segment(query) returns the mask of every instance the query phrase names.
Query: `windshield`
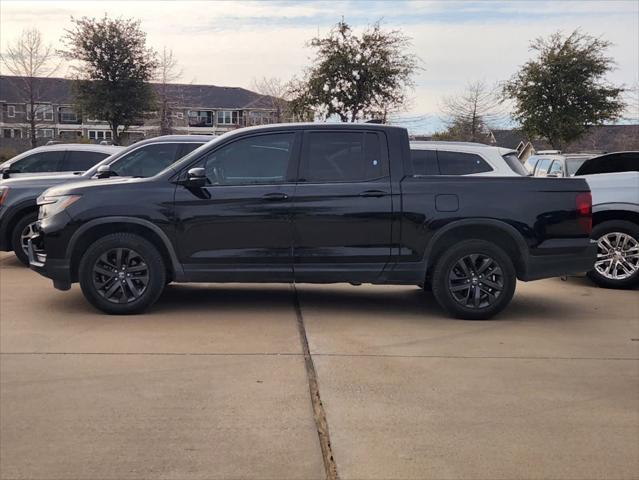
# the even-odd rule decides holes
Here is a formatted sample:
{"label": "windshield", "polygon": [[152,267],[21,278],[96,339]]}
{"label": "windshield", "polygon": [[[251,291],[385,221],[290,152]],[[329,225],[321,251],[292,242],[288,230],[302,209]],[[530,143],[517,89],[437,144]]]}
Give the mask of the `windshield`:
{"label": "windshield", "polygon": [[502,156],[505,161],[510,168],[512,170],[519,175],[526,176],[530,174],[521,162],[514,151],[513,153],[509,153]]}
{"label": "windshield", "polygon": [[84,173],[83,177],[90,178],[96,175],[98,168],[102,165],[110,165],[111,175],[131,177],[148,177],[153,176],[193,150],[203,144],[199,141],[191,142],[176,140],[153,143],[149,142],[141,145],[135,144],[116,154],[109,157]]}
{"label": "windshield", "polygon": [[581,166],[587,159],[588,158],[567,158],[566,161],[567,174],[570,176],[574,176],[577,171]]}
{"label": "windshield", "polygon": [[92,167],[92,168],[83,173],[82,177],[92,178],[96,174],[99,167],[103,165],[107,165],[127,154],[132,148],[128,146],[127,148],[112,155],[106,158]]}

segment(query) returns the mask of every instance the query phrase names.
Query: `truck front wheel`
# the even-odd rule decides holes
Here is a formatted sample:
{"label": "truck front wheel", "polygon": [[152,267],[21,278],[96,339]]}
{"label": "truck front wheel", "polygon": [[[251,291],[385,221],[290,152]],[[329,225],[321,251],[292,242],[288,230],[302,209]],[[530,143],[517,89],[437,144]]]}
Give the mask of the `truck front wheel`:
{"label": "truck front wheel", "polygon": [[458,318],[474,320],[482,320],[491,318],[505,308],[513,297],[516,283],[516,274],[512,261],[504,250],[486,241],[477,239],[464,241],[446,250],[436,262],[432,275],[432,289],[434,297],[447,312]]}
{"label": "truck front wheel", "polygon": [[92,244],[82,257],[79,267],[79,280],[82,291],[86,299],[98,309],[110,314],[134,314],[142,312],[155,303],[163,291],[166,280],[166,269],[162,257],[154,245],[139,235],[124,233],[116,233],[108,235]]}

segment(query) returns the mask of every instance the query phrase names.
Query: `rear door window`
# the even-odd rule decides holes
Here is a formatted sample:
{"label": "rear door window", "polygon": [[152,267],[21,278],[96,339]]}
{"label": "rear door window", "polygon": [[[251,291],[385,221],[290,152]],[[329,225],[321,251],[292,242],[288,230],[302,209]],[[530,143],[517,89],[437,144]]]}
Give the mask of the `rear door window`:
{"label": "rear door window", "polygon": [[539,158],[537,157],[532,156],[527,159],[524,165],[529,174],[534,174],[536,166],[539,161]]}
{"label": "rear door window", "polygon": [[411,158],[413,169],[413,175],[439,175],[439,169],[437,163],[437,154],[435,150],[411,150]]}
{"label": "rear door window", "polygon": [[563,168],[561,163],[559,160],[555,160],[551,165],[548,171],[547,176],[551,175],[559,177],[563,176]]}
{"label": "rear door window", "polygon": [[467,153],[446,151],[438,150],[437,154],[438,158],[439,169],[442,175],[465,175],[489,172],[493,170],[487,162],[479,155]]}
{"label": "rear door window", "polygon": [[300,176],[304,181],[313,182],[349,182],[366,181],[384,178],[389,175],[388,159],[382,148],[382,141],[379,134],[374,132],[311,132],[306,135]]}
{"label": "rear door window", "polygon": [[183,143],[185,144],[181,144],[181,147],[179,152],[178,153],[178,157],[176,160],[185,156],[193,151],[203,145],[204,144],[198,143]]}
{"label": "rear door window", "polygon": [[13,171],[21,173],[29,173],[52,172],[61,171],[62,161],[66,152],[62,150],[57,150],[55,151],[41,152],[35,153],[12,164],[10,168]]}
{"label": "rear door window", "polygon": [[86,151],[69,151],[65,160],[63,170],[68,171],[86,171],[105,158],[110,155],[106,153]]}
{"label": "rear door window", "polygon": [[552,159],[551,159],[545,158],[547,159],[541,159],[537,164],[534,175],[537,176],[541,176],[545,177],[552,162]]}

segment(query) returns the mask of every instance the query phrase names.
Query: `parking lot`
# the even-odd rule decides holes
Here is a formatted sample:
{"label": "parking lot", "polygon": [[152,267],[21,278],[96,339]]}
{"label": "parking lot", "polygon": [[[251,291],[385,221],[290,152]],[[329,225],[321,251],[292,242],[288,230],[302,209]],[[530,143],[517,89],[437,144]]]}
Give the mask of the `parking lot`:
{"label": "parking lot", "polygon": [[[55,291],[49,281],[20,266],[11,254],[0,255],[0,476],[4,479],[142,479],[155,478],[178,479],[326,479],[325,456],[331,453],[341,479],[512,479],[516,478],[615,479],[639,478],[639,292],[598,289],[585,278],[554,279],[519,285],[511,306],[495,320],[475,322],[450,319],[443,315],[431,296],[414,287],[326,285],[171,285],[150,313],[133,317],[113,317],[98,313],[86,303],[77,285],[69,292]],[[331,450],[322,449],[313,407],[326,417]],[[321,403],[311,401],[309,381],[316,373]],[[307,338],[314,369],[305,362],[303,338]]]}

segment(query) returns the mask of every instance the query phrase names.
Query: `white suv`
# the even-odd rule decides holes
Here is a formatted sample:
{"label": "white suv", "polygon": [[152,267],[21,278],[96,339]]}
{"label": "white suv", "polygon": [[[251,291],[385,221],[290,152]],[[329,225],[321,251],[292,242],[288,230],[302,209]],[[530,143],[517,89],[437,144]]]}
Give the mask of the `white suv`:
{"label": "white suv", "polygon": [[122,150],[123,147],[88,144],[56,144],[34,148],[12,158],[0,165],[0,172],[4,179],[12,177],[49,175],[53,173],[71,172],[84,172],[107,157]]}
{"label": "white suv", "polygon": [[525,176],[529,174],[518,158],[515,150],[476,143],[464,142],[430,141],[410,141],[410,147],[414,173],[420,175],[463,175],[486,176]]}

